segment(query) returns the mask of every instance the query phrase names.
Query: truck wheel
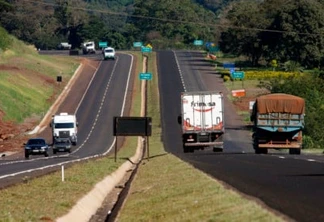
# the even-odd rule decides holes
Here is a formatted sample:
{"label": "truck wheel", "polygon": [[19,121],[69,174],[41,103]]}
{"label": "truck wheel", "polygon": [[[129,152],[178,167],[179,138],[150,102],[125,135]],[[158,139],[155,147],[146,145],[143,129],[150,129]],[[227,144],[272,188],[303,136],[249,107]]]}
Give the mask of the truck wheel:
{"label": "truck wheel", "polygon": [[27,151],[25,151],[25,158],[28,159],[29,157],[29,152]]}
{"label": "truck wheel", "polygon": [[188,153],[189,151],[189,147],[186,147],[184,144],[183,146],[183,151],[184,153]]}
{"label": "truck wheel", "polygon": [[294,148],[296,149],[289,149],[289,154],[294,155],[300,155],[301,151],[302,150],[298,149]]}
{"label": "truck wheel", "polygon": [[255,154],[261,154],[262,152],[263,151],[259,148],[254,148],[255,150]]}
{"label": "truck wheel", "polygon": [[268,149],[264,148],[262,149],[261,150],[262,155],[263,154],[267,154],[268,153]]}

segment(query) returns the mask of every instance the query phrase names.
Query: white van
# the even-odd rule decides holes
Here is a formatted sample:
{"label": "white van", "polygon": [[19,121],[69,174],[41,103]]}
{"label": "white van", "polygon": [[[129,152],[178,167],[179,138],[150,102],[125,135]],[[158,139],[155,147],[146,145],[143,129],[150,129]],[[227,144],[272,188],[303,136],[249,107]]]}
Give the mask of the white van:
{"label": "white van", "polygon": [[115,57],[115,49],[111,47],[106,47],[105,49],[104,47],[103,54],[104,60],[111,59],[113,59],[114,61]]}

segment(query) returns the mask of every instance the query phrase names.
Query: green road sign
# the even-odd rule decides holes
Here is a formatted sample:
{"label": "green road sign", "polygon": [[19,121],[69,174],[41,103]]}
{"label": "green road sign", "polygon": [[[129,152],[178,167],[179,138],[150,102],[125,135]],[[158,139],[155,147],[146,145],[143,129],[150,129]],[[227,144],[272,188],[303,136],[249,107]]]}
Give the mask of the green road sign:
{"label": "green road sign", "polygon": [[203,45],[203,41],[201,40],[195,40],[194,43],[194,45],[199,46]]}
{"label": "green road sign", "polygon": [[143,43],[141,42],[133,42],[133,47],[142,47],[143,45]]}
{"label": "green road sign", "polygon": [[148,53],[148,52],[152,52],[152,48],[148,47],[146,47],[142,46],[141,48],[141,52]]}
{"label": "green road sign", "polygon": [[152,78],[152,73],[140,73],[139,78],[140,76],[140,80],[151,80]]}
{"label": "green road sign", "polygon": [[232,79],[243,79],[244,77],[244,72],[232,72],[231,75]]}
{"label": "green road sign", "polygon": [[104,48],[108,46],[108,43],[106,42],[99,42],[99,48]]}

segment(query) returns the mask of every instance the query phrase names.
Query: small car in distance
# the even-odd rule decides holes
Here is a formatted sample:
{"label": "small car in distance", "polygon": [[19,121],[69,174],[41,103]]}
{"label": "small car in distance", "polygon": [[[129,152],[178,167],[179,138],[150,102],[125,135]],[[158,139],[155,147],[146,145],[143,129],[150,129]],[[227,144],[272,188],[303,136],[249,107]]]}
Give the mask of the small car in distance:
{"label": "small car in distance", "polygon": [[31,138],[26,142],[28,143],[24,143],[25,154],[25,158],[28,159],[30,155],[43,155],[46,157],[50,156],[48,154],[49,146],[46,142],[45,139],[41,138]]}
{"label": "small car in distance", "polygon": [[104,60],[113,59],[114,61],[115,57],[115,49],[111,47],[107,47],[103,49],[103,54]]}

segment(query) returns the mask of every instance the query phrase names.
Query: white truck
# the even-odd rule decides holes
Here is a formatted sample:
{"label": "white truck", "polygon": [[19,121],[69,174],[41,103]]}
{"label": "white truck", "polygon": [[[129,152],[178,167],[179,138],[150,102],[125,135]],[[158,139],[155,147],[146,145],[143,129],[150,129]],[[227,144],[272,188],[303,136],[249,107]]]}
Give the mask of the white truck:
{"label": "white truck", "polygon": [[[70,148],[71,148],[70,144],[75,145],[77,144],[77,130],[78,124],[76,116],[71,114],[65,113],[61,113],[57,115],[53,115],[52,120],[50,125],[52,128],[53,144],[52,149],[53,147],[53,153],[60,152],[70,152]],[[61,145],[63,144],[67,144],[65,146]]]}
{"label": "white truck", "polygon": [[88,54],[92,53],[94,54],[96,53],[95,42],[93,41],[87,41],[89,42],[85,42],[82,44],[82,48],[83,54]]}
{"label": "white truck", "polygon": [[60,50],[70,50],[72,47],[72,45],[66,42],[60,42],[62,43],[58,44],[57,48]]}
{"label": "white truck", "polygon": [[223,94],[218,92],[206,91],[202,91],[200,92],[183,92],[181,95],[181,114],[178,118],[178,123],[181,124],[182,131],[183,149],[184,153],[190,152],[194,152],[194,150],[202,150],[206,147],[213,147],[214,152],[223,150],[223,134],[225,133],[224,116],[224,109]]}

